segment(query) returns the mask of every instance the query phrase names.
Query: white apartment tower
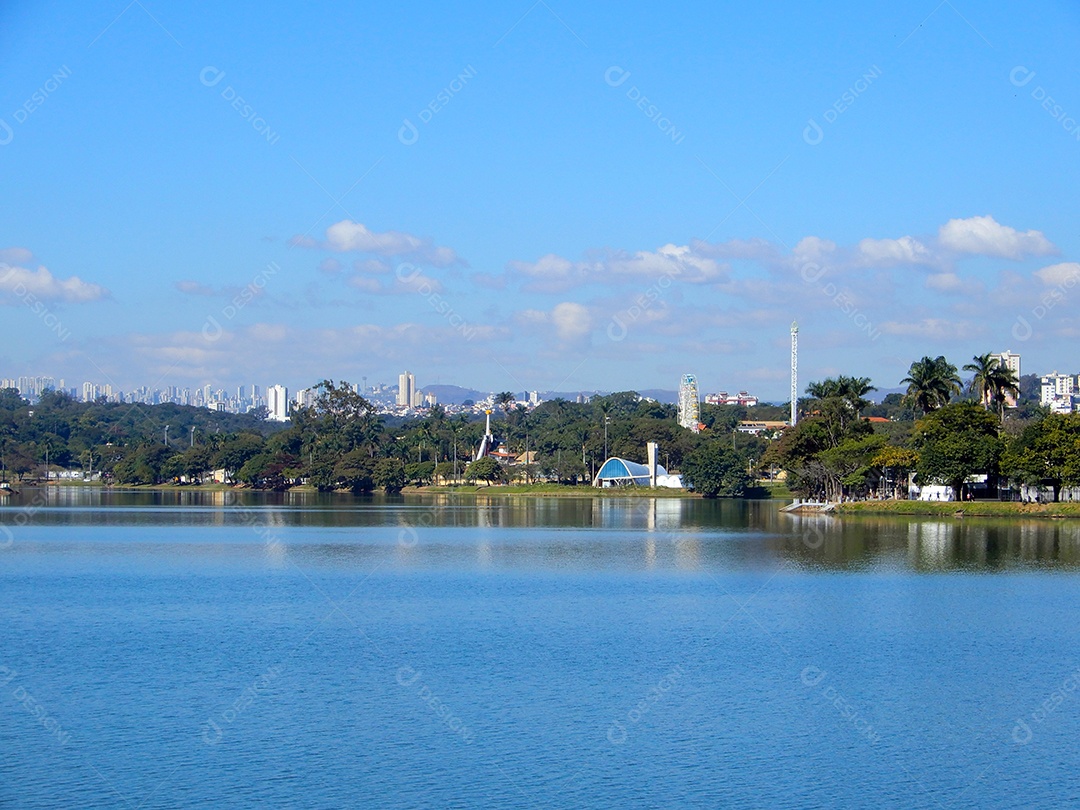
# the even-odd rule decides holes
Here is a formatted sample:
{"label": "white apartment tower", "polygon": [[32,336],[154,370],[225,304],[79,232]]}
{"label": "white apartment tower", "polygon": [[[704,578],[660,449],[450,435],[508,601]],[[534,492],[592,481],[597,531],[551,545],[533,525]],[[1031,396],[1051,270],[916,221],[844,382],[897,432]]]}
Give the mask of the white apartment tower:
{"label": "white apartment tower", "polygon": [[399,375],[399,381],[398,392],[396,402],[398,406],[411,407],[414,405],[416,391],[415,378],[412,373],[406,371]]}
{"label": "white apartment tower", "polygon": [[272,421],[284,422],[288,420],[288,390],[285,386],[279,385],[267,386],[267,408],[269,412],[268,419]]}

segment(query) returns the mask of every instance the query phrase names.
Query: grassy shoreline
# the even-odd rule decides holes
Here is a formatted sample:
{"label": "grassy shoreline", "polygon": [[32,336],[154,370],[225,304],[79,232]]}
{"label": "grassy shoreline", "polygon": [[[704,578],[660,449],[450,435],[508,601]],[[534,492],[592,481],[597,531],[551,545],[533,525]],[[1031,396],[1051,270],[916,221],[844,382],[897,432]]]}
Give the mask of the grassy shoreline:
{"label": "grassy shoreline", "polygon": [[1080,502],[1062,503],[1033,503],[986,501],[952,502],[903,501],[866,501],[836,505],[834,514],[845,515],[894,515],[964,517],[1080,518]]}
{"label": "grassy shoreline", "polygon": [[[405,495],[463,495],[604,498],[650,497],[663,498],[701,499],[701,494],[679,489],[650,489],[646,487],[600,488],[584,485],[573,486],[549,483],[503,485],[474,485],[406,487],[401,492]],[[220,483],[193,485],[163,484],[147,485],[106,485],[99,481],[91,482],[73,481],[55,482],[28,482],[16,484],[14,488],[75,487],[100,489],[108,491],[153,492],[198,492],[241,491],[254,493],[260,490]],[[766,487],[769,491],[768,499],[786,499],[793,496],[783,487]],[[297,485],[286,492],[317,493],[317,489],[310,485]],[[346,490],[339,490],[334,494],[351,494]]]}
{"label": "grassy shoreline", "polygon": [[599,488],[588,485],[573,486],[544,483],[543,484],[497,485],[490,486],[482,485],[406,487],[402,494],[450,494],[512,496],[591,497],[639,497],[643,496],[663,498],[700,498],[700,494],[674,489],[650,489],[645,487]]}

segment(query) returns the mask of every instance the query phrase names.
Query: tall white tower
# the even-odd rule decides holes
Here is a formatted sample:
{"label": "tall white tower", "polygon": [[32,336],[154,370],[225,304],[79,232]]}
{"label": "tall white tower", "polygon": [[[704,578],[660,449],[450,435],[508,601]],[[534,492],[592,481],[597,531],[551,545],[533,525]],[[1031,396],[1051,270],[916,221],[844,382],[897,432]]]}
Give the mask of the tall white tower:
{"label": "tall white tower", "polygon": [[288,420],[288,389],[281,385],[267,386],[267,408],[269,413],[267,418],[272,421],[276,421],[283,422]]}
{"label": "tall white tower", "polygon": [[678,402],[678,425],[696,432],[699,430],[700,418],[700,409],[699,394],[695,374],[683,374],[681,381]]}
{"label": "tall white tower", "polygon": [[401,406],[410,407],[414,406],[415,378],[412,373],[407,371],[399,375],[399,382],[397,400],[397,405]]}
{"label": "tall white tower", "polygon": [[798,327],[797,322],[793,321],[791,328],[791,382],[790,423],[793,427],[797,421],[798,377]]}

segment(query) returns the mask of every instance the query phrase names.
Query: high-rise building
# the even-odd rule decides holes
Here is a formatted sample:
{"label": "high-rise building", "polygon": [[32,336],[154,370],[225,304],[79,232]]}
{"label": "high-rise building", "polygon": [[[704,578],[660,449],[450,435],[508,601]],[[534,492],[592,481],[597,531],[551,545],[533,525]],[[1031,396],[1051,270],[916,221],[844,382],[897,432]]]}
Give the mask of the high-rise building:
{"label": "high-rise building", "polygon": [[695,374],[683,374],[681,381],[678,402],[678,424],[695,432],[699,431],[700,417],[700,399]]}
{"label": "high-rise building", "polygon": [[[1018,383],[1021,375],[1021,355],[1012,353],[1010,349],[995,355],[1001,367],[1007,368],[1013,372]],[[1005,403],[1007,407],[1013,408],[1017,406],[1017,398],[1012,392],[1006,392]]]}
{"label": "high-rise building", "polygon": [[414,375],[406,370],[403,374],[399,375],[399,382],[397,398],[396,402],[398,406],[410,407],[414,405],[414,393],[416,389]]}
{"label": "high-rise building", "polygon": [[1072,411],[1072,398],[1075,391],[1075,375],[1061,374],[1055,371],[1050,374],[1041,376],[1040,405],[1051,408],[1052,411],[1068,413]]}
{"label": "high-rise building", "polygon": [[279,385],[275,385],[267,387],[267,408],[269,412],[268,416],[268,420],[283,422],[288,420],[288,390],[285,386]]}

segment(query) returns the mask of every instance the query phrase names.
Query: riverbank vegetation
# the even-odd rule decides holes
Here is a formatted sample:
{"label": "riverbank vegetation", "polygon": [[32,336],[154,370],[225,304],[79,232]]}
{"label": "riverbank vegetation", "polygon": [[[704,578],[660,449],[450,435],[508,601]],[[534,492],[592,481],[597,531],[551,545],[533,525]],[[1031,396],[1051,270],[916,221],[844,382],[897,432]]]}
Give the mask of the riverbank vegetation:
{"label": "riverbank vegetation", "polygon": [[938,485],[950,487],[953,503],[976,497],[987,499],[1011,498],[1025,485],[1045,489],[1055,503],[1064,488],[1080,486],[1080,414],[1053,414],[1036,405],[1033,379],[1019,380],[992,355],[982,355],[963,367],[973,375],[964,387],[956,367],[944,357],[925,357],[913,363],[903,383],[907,393],[887,396],[884,403],[910,410],[909,418],[878,419],[862,417],[875,412],[864,398],[870,389],[865,378],[839,378],[809,385],[805,417],[768,450],[762,462],[785,470],[789,487],[800,496],[823,500],[907,498],[909,478],[919,486]]}
{"label": "riverbank vegetation", "polygon": [[[52,478],[67,470],[81,478],[98,474],[117,484],[144,485],[206,481],[212,476],[228,484],[282,490],[302,482],[319,490],[396,491],[408,487],[560,484],[568,488],[588,485],[608,454],[642,462],[647,441],[659,442],[661,465],[677,470],[689,460],[699,473],[701,494],[741,496],[751,491],[752,460],[763,456],[768,441],[734,431],[749,410],[736,406],[703,406],[702,420],[708,428],[699,434],[677,426],[675,408],[628,392],[593,398],[588,404],[552,399],[529,411],[507,393],[498,395],[493,431],[519,463],[508,464],[491,457],[469,464],[484,433],[484,419],[472,414],[451,415],[436,405],[421,418],[403,419],[377,414],[373,405],[346,385],[322,381],[311,406],[294,410],[288,424],[266,422],[263,414],[237,416],[187,406],[79,403],[64,394],[48,392],[32,405],[10,389],[0,392],[0,458],[7,474],[14,478],[43,478],[46,461]],[[782,409],[758,405],[754,417],[778,420]]]}

